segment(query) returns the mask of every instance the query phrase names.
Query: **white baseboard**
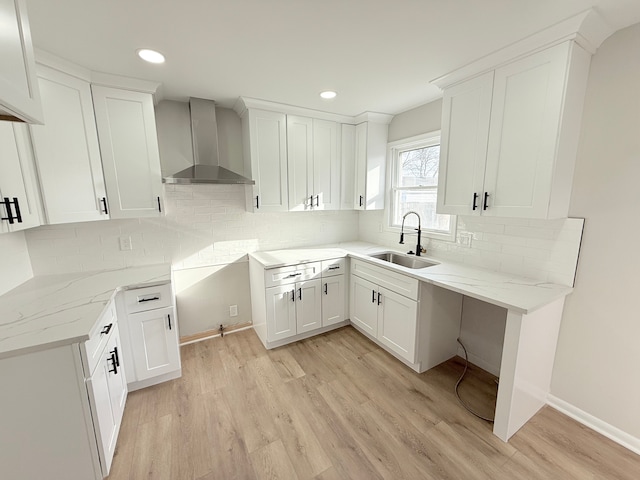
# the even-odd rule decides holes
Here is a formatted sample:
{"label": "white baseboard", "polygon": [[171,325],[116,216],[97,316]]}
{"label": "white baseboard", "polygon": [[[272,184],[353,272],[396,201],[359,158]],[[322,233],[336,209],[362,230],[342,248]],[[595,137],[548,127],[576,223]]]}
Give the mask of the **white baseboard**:
{"label": "white baseboard", "polygon": [[617,443],[637,454],[640,455],[640,438],[635,437],[617,428],[561,399],[549,394],[547,400],[548,405]]}

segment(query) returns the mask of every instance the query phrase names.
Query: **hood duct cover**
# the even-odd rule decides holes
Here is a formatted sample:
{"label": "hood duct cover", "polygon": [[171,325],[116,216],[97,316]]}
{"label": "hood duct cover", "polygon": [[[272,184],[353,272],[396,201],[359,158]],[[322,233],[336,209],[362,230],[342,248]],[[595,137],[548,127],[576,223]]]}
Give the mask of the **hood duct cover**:
{"label": "hood duct cover", "polygon": [[163,183],[174,184],[255,184],[255,182],[219,165],[219,159],[217,125],[215,109],[215,103],[210,100],[191,98],[189,102],[192,140],[194,159],[194,165],[163,179]]}

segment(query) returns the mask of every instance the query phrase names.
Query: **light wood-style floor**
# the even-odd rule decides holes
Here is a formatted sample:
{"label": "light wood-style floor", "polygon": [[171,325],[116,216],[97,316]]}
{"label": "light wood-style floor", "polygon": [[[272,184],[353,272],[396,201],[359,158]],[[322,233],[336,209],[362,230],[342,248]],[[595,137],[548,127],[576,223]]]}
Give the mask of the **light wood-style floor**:
{"label": "light wood-style floor", "polygon": [[[174,480],[293,479],[457,479],[640,479],[640,457],[546,406],[506,444],[493,435],[489,424],[472,416],[458,404],[452,389],[464,366],[459,357],[419,376],[350,327],[345,328],[267,352],[252,329],[182,347],[183,378],[129,394],[128,401],[109,480],[170,479]],[[477,410],[492,416],[496,387],[494,377],[474,367],[459,390]]]}

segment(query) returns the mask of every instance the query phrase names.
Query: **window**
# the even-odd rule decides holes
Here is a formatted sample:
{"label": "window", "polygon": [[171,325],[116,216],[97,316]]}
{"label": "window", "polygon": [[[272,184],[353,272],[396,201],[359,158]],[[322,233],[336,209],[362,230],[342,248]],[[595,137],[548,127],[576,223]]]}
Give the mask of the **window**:
{"label": "window", "polygon": [[[440,133],[436,132],[431,134],[423,135],[396,142],[390,143],[391,177],[391,183],[389,217],[389,226],[393,229],[401,227],[403,215],[410,211],[415,211],[420,215],[423,235],[436,238],[453,240],[455,236],[455,216],[436,214],[438,176],[440,145]],[[405,227],[416,228],[418,224],[416,215],[411,215],[406,218]]]}

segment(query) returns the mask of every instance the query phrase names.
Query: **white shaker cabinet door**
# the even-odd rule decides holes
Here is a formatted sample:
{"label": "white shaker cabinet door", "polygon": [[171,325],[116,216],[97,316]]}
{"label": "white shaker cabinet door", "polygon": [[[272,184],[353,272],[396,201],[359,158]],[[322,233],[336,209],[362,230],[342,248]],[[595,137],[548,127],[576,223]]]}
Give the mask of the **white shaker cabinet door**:
{"label": "white shaker cabinet door", "polygon": [[297,326],[296,333],[299,334],[315,330],[322,326],[321,297],[321,279],[308,280],[310,281],[299,282],[295,284],[296,290],[296,320]]}
{"label": "white shaker cabinet door", "polygon": [[351,314],[351,321],[376,339],[378,332],[378,286],[368,281],[356,276],[352,275],[351,280],[350,296],[351,306],[350,310]]}
{"label": "white shaker cabinet door", "polygon": [[313,119],[306,117],[287,115],[287,151],[289,211],[301,211],[310,210],[314,207],[313,184]]}
{"label": "white shaker cabinet door", "polygon": [[33,166],[33,156],[27,125],[13,122],[0,121],[0,202],[0,215],[3,219],[0,223],[0,233],[17,231],[41,225],[38,209],[38,196],[35,185]]}
{"label": "white shaker cabinet door", "polygon": [[42,123],[42,113],[35,69],[35,64],[29,24],[27,15],[26,0],[0,0],[1,36],[0,49],[0,118],[7,117],[14,119],[19,119],[28,123]]}
{"label": "white shaker cabinet door", "polygon": [[330,210],[340,210],[340,157],[339,150],[340,146],[341,128],[336,122],[314,119],[313,124],[313,180],[312,191],[314,198],[313,209]]}
{"label": "white shaker cabinet door", "polygon": [[128,315],[127,319],[137,381],[143,380],[174,371],[180,369],[179,343],[177,326],[173,307],[167,307]]}
{"label": "white shaker cabinet door", "polygon": [[162,181],[153,100],[151,94],[92,85],[93,99],[108,200],[110,218],[131,218],[159,216],[162,211]]}
{"label": "white shaker cabinet door", "polygon": [[417,308],[417,302],[384,288],[379,288],[378,339],[386,346],[411,363],[415,362],[416,340]]}
{"label": "white shaker cabinet door", "polygon": [[563,45],[548,49],[507,65],[495,71],[494,89],[485,178],[485,190],[488,194],[488,207],[482,214],[507,217],[546,218],[552,184],[561,118],[564,104],[563,97],[565,90],[570,44]]}
{"label": "white shaker cabinet door", "polygon": [[267,337],[268,341],[275,341],[287,338],[296,335],[297,326],[296,315],[296,306],[295,302],[297,292],[295,283],[283,286],[273,287],[265,289],[266,299],[266,309]]}
{"label": "white shaker cabinet door", "polygon": [[493,71],[445,90],[443,100],[441,151],[437,203],[437,212],[441,214],[468,215],[480,215],[484,189],[484,178],[491,109],[493,78]]}
{"label": "white shaker cabinet door", "polygon": [[44,210],[49,224],[68,223],[108,219],[108,207],[90,87],[89,83],[76,77],[39,65],[38,72],[45,124],[31,127],[36,160],[43,197]]}
{"label": "white shaker cabinet door", "polygon": [[255,183],[252,200],[253,212],[283,212],[289,209],[287,173],[287,127],[285,114],[255,109],[250,109],[243,119],[243,134],[245,138],[245,155],[248,150],[251,175]]}
{"label": "white shaker cabinet door", "polygon": [[345,275],[338,275],[332,277],[322,278],[322,326],[324,327],[338,323],[345,320]]}

